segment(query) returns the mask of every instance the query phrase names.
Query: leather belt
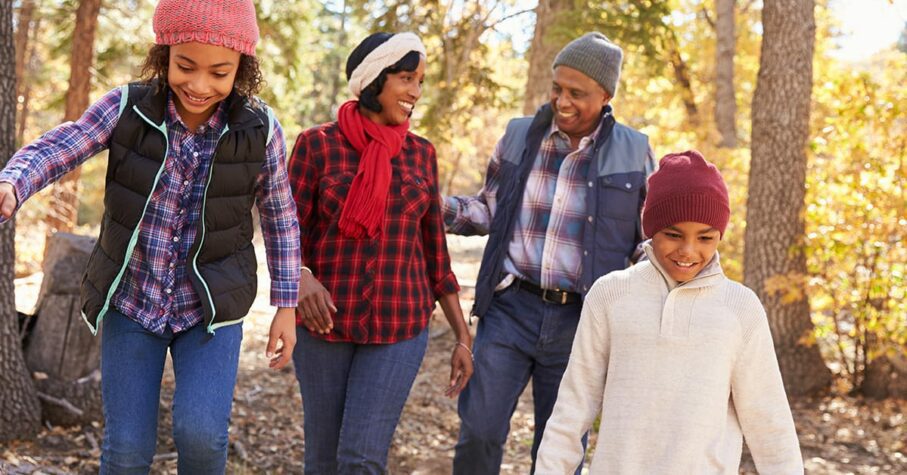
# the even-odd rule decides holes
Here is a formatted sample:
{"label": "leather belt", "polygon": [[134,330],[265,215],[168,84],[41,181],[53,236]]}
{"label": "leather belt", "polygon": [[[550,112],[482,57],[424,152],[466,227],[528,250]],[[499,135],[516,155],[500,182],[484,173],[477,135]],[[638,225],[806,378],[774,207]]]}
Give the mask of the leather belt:
{"label": "leather belt", "polygon": [[581,301],[581,295],[577,293],[563,290],[559,290],[543,289],[537,285],[529,281],[515,278],[513,283],[518,289],[522,289],[541,297],[544,302],[561,305],[577,303]]}

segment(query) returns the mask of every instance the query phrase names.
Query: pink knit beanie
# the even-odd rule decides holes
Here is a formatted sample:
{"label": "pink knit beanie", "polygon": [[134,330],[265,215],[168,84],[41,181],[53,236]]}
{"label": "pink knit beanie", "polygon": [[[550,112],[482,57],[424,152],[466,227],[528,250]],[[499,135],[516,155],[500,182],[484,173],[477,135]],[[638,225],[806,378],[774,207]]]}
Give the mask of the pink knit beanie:
{"label": "pink knit beanie", "polygon": [[156,43],[162,45],[171,45],[192,42],[197,42],[225,47],[250,56],[255,56],[255,47],[259,38],[259,30],[256,20],[256,12],[252,0],[212,0],[208,1],[190,0],[161,0],[156,7],[153,19],[153,28],[156,38]]}
{"label": "pink knit beanie", "polygon": [[647,237],[651,237],[660,230],[680,222],[694,222],[707,224],[720,231],[722,236],[728,223],[730,212],[727,188],[719,171],[714,165],[705,160],[698,151],[690,150],[685,152],[665,155],[660,161],[658,170],[649,177],[647,194],[642,215],[643,230]]}

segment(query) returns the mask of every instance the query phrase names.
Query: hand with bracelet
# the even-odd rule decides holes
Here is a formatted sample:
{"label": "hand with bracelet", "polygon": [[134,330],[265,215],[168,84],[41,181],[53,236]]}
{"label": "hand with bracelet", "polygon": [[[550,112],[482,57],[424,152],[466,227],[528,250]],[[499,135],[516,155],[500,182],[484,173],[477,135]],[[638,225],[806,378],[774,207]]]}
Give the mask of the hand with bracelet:
{"label": "hand with bracelet", "polygon": [[452,293],[443,296],[438,300],[456,338],[456,344],[453,348],[451,358],[451,365],[450,382],[445,391],[446,396],[452,398],[457,396],[465,387],[474,372],[472,348],[472,338],[462,314],[458,293]]}

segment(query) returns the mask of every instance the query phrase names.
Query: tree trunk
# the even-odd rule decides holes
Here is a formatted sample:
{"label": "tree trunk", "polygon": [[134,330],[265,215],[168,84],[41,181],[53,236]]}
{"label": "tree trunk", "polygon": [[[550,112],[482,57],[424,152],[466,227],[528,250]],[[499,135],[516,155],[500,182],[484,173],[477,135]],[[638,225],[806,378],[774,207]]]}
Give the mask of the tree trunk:
{"label": "tree trunk", "polygon": [[523,113],[527,115],[533,115],[538,107],[549,101],[551,87],[552,73],[551,66],[558,52],[565,45],[560,41],[555,40],[550,33],[552,26],[560,15],[569,9],[572,4],[572,0],[539,0],[536,10],[536,21],[534,35],[529,50],[529,66],[528,75],[524,98]]}
{"label": "tree trunk", "polygon": [[21,95],[21,91],[24,85],[23,79],[26,68],[27,54],[29,36],[32,26],[32,21],[35,8],[35,4],[34,0],[23,0],[18,13],[17,26],[15,34],[15,54],[16,68],[15,73],[17,88],[17,96]]}
{"label": "tree trunk", "polygon": [[681,97],[689,123],[694,127],[698,126],[701,122],[699,113],[694,93],[692,87],[692,81],[688,67],[680,52],[680,47],[679,40],[675,31],[668,25],[665,41],[666,53],[674,74],[676,85],[680,90]]}
{"label": "tree trunk", "polygon": [[[22,354],[18,328],[13,280],[15,260],[14,243],[15,226],[12,220],[0,226],[0,428],[0,441],[35,437],[40,427],[40,405]],[[4,165],[15,150],[14,139],[15,107],[15,66],[13,61],[3,61],[0,65],[0,164]],[[14,58],[14,43],[12,23],[12,0],[0,0],[0,57]]]}
{"label": "tree trunk", "polygon": [[716,127],[721,137],[718,147],[735,148],[737,143],[737,134],[735,118],[736,114],[736,108],[734,82],[735,30],[735,0],[716,0],[716,29],[717,37],[716,60],[715,120]]}
{"label": "tree trunk", "polygon": [[[101,0],[81,0],[76,15],[76,26],[73,34],[71,60],[71,71],[68,91],[66,97],[64,121],[73,121],[79,118],[89,105],[91,70],[94,53],[94,43]],[[46,219],[49,234],[59,231],[71,232],[77,221],[80,168],[77,168],[66,175],[53,185],[53,199]]]}
{"label": "tree trunk", "polygon": [[[816,346],[807,346],[800,342],[814,330],[805,289],[806,265],[801,242],[804,231],[803,215],[807,159],[806,151],[812,82],[812,66],[815,37],[814,0],[766,0],[762,14],[764,30],[759,71],[752,107],[752,155],[749,176],[744,259],[744,282],[756,292],[766,308],[786,389],[790,395],[813,394],[829,386],[831,376]],[[771,292],[767,283],[782,283],[785,293]]]}
{"label": "tree trunk", "polygon": [[[24,140],[28,117],[32,87],[31,77],[38,70],[38,53],[37,42],[41,26],[41,18],[39,15],[30,26],[29,37],[25,39],[21,47],[23,58],[21,77],[17,69],[17,99],[20,100],[16,128],[16,147],[22,147]],[[34,4],[35,11],[40,8],[40,4]],[[17,37],[17,57],[20,52]],[[19,65],[17,58],[17,68]]]}

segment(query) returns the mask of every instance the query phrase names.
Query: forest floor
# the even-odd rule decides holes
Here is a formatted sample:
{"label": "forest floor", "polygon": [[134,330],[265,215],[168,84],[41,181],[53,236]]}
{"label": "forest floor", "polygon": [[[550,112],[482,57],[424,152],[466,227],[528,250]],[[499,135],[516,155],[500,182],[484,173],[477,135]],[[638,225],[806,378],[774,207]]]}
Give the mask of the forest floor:
{"label": "forest floor", "polygon": [[[268,370],[263,354],[273,310],[267,304],[268,285],[266,268],[260,258],[260,295],[245,323],[239,374],[235,392],[227,474],[268,474],[301,473],[304,448],[302,407],[297,384],[291,366],[279,371]],[[807,473],[822,474],[907,474],[907,400],[872,401],[849,396],[830,395],[822,398],[794,399],[792,404]],[[393,474],[449,474],[459,426],[455,401],[444,397],[443,390],[449,370],[449,357],[454,341],[444,318],[436,314],[432,320],[429,347],[395,435],[389,458],[389,472]],[[0,444],[0,474],[97,474],[102,425],[97,424],[80,427],[46,427],[35,441]],[[523,394],[513,417],[502,468],[502,474],[524,474],[529,472],[533,425],[531,390]],[[455,271],[464,289],[462,296],[465,312],[471,307],[472,290],[484,239],[448,236]],[[173,391],[173,375],[168,366],[163,385],[157,453],[152,474],[176,474],[176,454],[171,435],[170,404]],[[36,291],[36,279],[23,279],[17,285],[17,298],[25,300]],[[746,455],[740,473],[756,473],[753,463]],[[595,450],[593,436],[590,450]]]}

